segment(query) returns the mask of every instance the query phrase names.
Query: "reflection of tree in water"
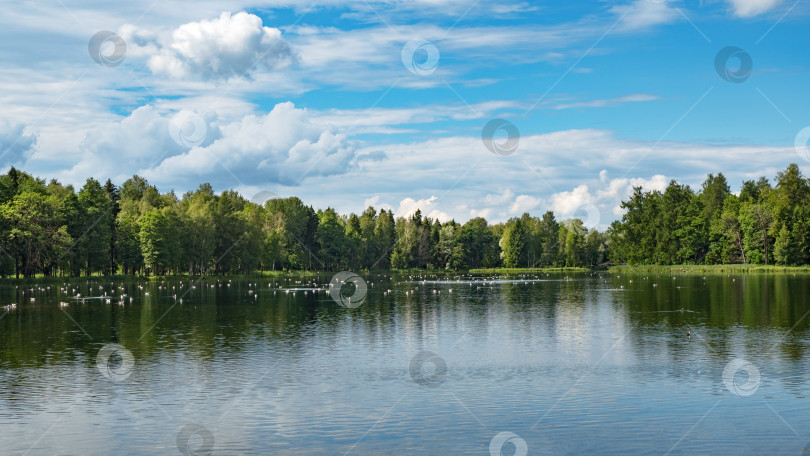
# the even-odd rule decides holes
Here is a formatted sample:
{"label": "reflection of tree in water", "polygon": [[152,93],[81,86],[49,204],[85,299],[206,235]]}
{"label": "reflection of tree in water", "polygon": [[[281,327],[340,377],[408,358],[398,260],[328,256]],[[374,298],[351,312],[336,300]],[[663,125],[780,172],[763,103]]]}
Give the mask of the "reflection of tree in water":
{"label": "reflection of tree in water", "polygon": [[[0,320],[0,398],[8,409],[37,408],[36,400],[58,394],[49,390],[68,381],[78,390],[98,380],[94,358],[102,343],[116,342],[132,350],[137,368],[167,363],[184,366],[184,374],[227,388],[227,376],[213,370],[225,360],[246,360],[260,353],[270,359],[284,359],[285,365],[305,364],[312,344],[338,347],[352,340],[362,346],[379,346],[403,339],[419,349],[434,349],[449,334],[462,334],[465,344],[497,341],[524,346],[549,343],[587,361],[597,345],[600,353],[616,343],[615,349],[651,375],[661,375],[661,365],[674,377],[687,379],[715,373],[729,358],[737,356],[771,360],[786,373],[762,372],[769,379],[776,375],[789,391],[799,394],[806,381],[801,363],[808,359],[803,337],[809,325],[808,277],[784,274],[710,275],[679,275],[555,273],[510,277],[506,283],[488,283],[480,277],[475,284],[453,282],[471,277],[442,276],[447,283],[424,285],[405,276],[368,276],[369,296],[361,308],[347,309],[335,304],[326,293],[279,293],[277,286],[292,287],[296,280],[326,284],[330,277],[231,280],[219,278],[113,282],[81,281],[70,284],[88,298],[106,292],[114,302],[72,300],[64,312],[58,309],[60,285],[36,293],[36,304],[23,304]],[[18,289],[1,288],[0,297],[21,301]],[[135,298],[133,303],[118,304],[121,293]],[[69,314],[83,329],[79,329],[65,314]],[[371,354],[358,351],[359,360]],[[607,358],[609,363],[624,361]]]}

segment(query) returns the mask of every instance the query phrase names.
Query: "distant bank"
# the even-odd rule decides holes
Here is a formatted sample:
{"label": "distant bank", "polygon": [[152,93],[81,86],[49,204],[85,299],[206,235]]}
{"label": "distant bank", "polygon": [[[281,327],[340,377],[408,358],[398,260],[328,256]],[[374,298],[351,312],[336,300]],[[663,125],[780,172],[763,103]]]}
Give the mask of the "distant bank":
{"label": "distant bank", "polygon": [[725,264],[723,265],[632,265],[611,266],[608,270],[611,272],[629,272],[672,273],[799,273],[810,274],[810,266],[790,266],[768,265],[744,264]]}

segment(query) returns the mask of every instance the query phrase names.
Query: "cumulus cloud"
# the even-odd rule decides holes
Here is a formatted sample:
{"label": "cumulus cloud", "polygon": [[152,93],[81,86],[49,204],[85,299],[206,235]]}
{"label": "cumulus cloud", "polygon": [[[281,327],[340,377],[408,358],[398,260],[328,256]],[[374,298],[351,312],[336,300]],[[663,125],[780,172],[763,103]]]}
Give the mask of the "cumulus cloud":
{"label": "cumulus cloud", "polygon": [[[81,162],[67,173],[56,176],[68,183],[82,182],[87,176],[110,177],[118,184],[136,172],[165,190],[187,191],[197,187],[200,182],[211,182],[217,190],[234,188],[249,196],[261,188],[282,195],[295,195],[317,207],[331,206],[342,212],[361,211],[368,206],[392,208],[398,216],[410,216],[418,207],[424,215],[445,221],[454,218],[461,223],[479,215],[494,223],[528,212],[536,216],[552,209],[559,219],[592,215],[582,207],[597,206],[602,226],[621,215],[620,202],[627,199],[634,186],[663,190],[671,177],[697,187],[707,173],[722,170],[731,182],[757,177],[761,174],[771,176],[797,158],[793,147],[715,145],[631,139],[616,136],[611,130],[569,130],[522,136],[519,150],[511,156],[496,156],[485,149],[477,135],[453,136],[408,143],[367,144],[350,138],[344,129],[324,121],[324,113],[297,108],[291,103],[279,103],[269,112],[254,112],[252,107],[235,105],[222,112],[206,112],[204,103],[143,106],[124,119],[95,129],[83,140]],[[170,134],[171,121],[184,110],[203,120],[207,133],[199,144],[194,144],[199,138],[187,131],[190,144],[178,145]],[[669,176],[647,174],[649,169],[666,169]],[[758,169],[756,177],[747,175],[751,169]],[[337,118],[339,113],[330,111],[328,115]]]}
{"label": "cumulus cloud", "polygon": [[434,196],[429,197],[429,198],[417,200],[409,197],[400,201],[399,206],[395,211],[395,218],[404,217],[406,218],[414,215],[417,210],[420,210],[423,217],[429,217],[433,219],[437,219],[443,223],[452,219],[452,217],[446,213],[437,209],[438,203],[438,197]]}
{"label": "cumulus cloud", "polygon": [[761,14],[770,10],[782,2],[780,0],[728,0],[734,11],[734,14],[739,17],[752,17]]}
{"label": "cumulus cloud", "polygon": [[666,176],[658,174],[648,179],[640,178],[623,178],[613,179],[601,189],[597,191],[596,199],[604,203],[604,205],[609,207],[611,215],[618,218],[626,212],[621,208],[621,202],[627,200],[632,194],[634,187],[640,187],[645,191],[664,191],[669,182]]}
{"label": "cumulus cloud", "polygon": [[664,191],[669,181],[664,175],[655,175],[648,179],[642,178],[619,178],[608,181],[606,170],[602,170],[599,174],[598,188],[594,191],[586,184],[579,185],[571,190],[554,193],[550,198],[550,206],[559,220],[578,218],[584,222],[586,227],[593,228],[606,229],[611,221],[622,216],[625,212],[621,207],[621,202],[628,200],[632,193],[634,187],[641,187],[645,191]]}
{"label": "cumulus cloud", "polygon": [[[110,177],[119,182],[136,172],[154,166],[164,159],[183,152],[187,148],[171,139],[171,113],[164,113],[149,104],[138,108],[119,122],[105,124],[89,131],[78,147],[82,158],[70,169],[61,175],[69,182],[81,182],[84,178],[92,176],[100,178]],[[219,135],[215,122],[216,118],[209,115],[208,122],[201,116],[207,130],[204,144],[209,143]]]}
{"label": "cumulus cloud", "polygon": [[481,217],[489,219],[493,217],[499,220],[504,220],[512,216],[519,216],[526,212],[532,212],[541,206],[543,202],[541,198],[525,194],[516,195],[509,187],[497,193],[487,194],[480,200],[472,202],[472,204],[465,204],[457,206],[457,209],[467,212],[470,217]]}
{"label": "cumulus cloud", "polygon": [[191,111],[167,112],[149,105],[138,108],[128,117],[88,133],[81,145],[82,157],[78,164],[61,176],[70,182],[76,182],[88,176],[108,176],[119,182],[136,172],[161,186],[178,186],[189,189],[206,180],[221,188],[232,188],[240,186],[275,184],[294,186],[310,177],[345,173],[355,157],[355,147],[344,134],[334,132],[310,121],[308,112],[288,102],[276,105],[269,113],[244,115],[236,120],[223,121],[216,113]]}
{"label": "cumulus cloud", "polygon": [[542,200],[529,195],[519,195],[511,206],[509,211],[514,214],[520,214],[531,211],[539,206]]}
{"label": "cumulus cloud", "polygon": [[291,46],[282,38],[280,29],[263,26],[261,18],[252,14],[242,12],[232,15],[224,11],[217,19],[187,23],[176,29],[167,42],[157,43],[157,38],[147,33],[139,33],[129,28],[122,29],[126,34],[141,42],[143,47],[158,52],[148,60],[148,66],[155,74],[166,74],[174,78],[198,77],[204,80],[226,80],[232,78],[249,78],[257,68],[274,69],[288,65],[295,59]]}
{"label": "cumulus cloud", "polygon": [[380,200],[380,195],[376,195],[366,199],[364,202],[364,207],[368,207],[371,206],[380,209],[386,209],[386,210],[390,209],[390,205],[384,204],[382,205],[378,204]]}
{"label": "cumulus cloud", "polygon": [[587,204],[592,204],[595,199],[590,193],[588,185],[583,184],[575,188],[571,191],[565,191],[557,193],[551,196],[551,209],[557,214],[564,216],[569,216],[575,213],[577,209]]}
{"label": "cumulus cloud", "polygon": [[24,134],[25,126],[20,123],[16,123],[0,120],[0,162],[5,166],[11,165],[20,166],[24,165],[28,159],[32,155],[37,142],[37,137],[33,134]]}
{"label": "cumulus cloud", "polygon": [[262,115],[247,115],[239,121],[221,126],[222,136],[207,147],[194,147],[186,152],[163,160],[157,167],[144,172],[147,177],[157,181],[170,182],[185,178],[193,180],[221,174],[234,185],[253,182],[272,182],[295,186],[308,177],[342,174],[346,172],[355,158],[355,148],[345,134],[331,131],[311,122],[307,111],[295,108],[294,103],[287,102],[276,105],[269,113]]}

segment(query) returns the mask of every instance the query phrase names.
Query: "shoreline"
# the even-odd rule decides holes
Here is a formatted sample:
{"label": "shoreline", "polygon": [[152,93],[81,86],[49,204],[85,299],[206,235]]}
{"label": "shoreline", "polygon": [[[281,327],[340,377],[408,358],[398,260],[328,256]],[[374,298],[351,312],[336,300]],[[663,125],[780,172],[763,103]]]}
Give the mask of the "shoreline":
{"label": "shoreline", "polygon": [[810,274],[810,266],[791,266],[769,265],[737,264],[725,264],[721,265],[628,265],[612,266],[608,268],[608,272],[614,272],[639,273],[643,272],[652,273],[667,273],[694,274],[698,273],[707,274],[724,274],[733,273],[737,274],[756,273],[777,273],[781,274],[790,273],[795,274],[799,273],[806,274]]}
{"label": "shoreline", "polygon": [[[725,264],[723,265],[618,265],[606,267],[559,267],[537,268],[483,268],[464,270],[420,269],[358,270],[358,274],[404,275],[409,274],[434,275],[482,274],[503,275],[572,272],[591,272],[595,271],[625,273],[711,274],[777,273],[810,274],[810,266],[749,265],[737,264]],[[285,277],[311,277],[335,274],[341,271],[328,271],[324,270],[310,271],[283,270],[281,271],[257,271],[251,274],[197,275],[184,274],[160,276],[126,275],[102,275],[61,277],[57,276],[39,276],[27,278],[0,277],[0,285],[40,282],[47,283],[96,280],[125,280],[154,281],[180,279],[196,280],[201,279],[216,279],[220,280]]]}
{"label": "shoreline", "polygon": [[[63,282],[96,280],[123,280],[156,281],[161,280],[184,279],[196,280],[201,279],[218,279],[222,280],[235,279],[286,277],[310,277],[336,274],[341,271],[314,270],[278,270],[276,271],[258,271],[248,274],[200,275],[193,275],[183,274],[160,276],[128,275],[116,274],[112,275],[70,276],[38,276],[26,278],[0,277],[0,284],[7,284],[41,282]],[[356,270],[358,274],[369,274],[408,275],[423,274],[442,275],[475,274],[524,274],[550,272],[587,272],[595,269],[584,267],[550,267],[548,268],[484,268],[465,270],[424,269],[392,269]]]}

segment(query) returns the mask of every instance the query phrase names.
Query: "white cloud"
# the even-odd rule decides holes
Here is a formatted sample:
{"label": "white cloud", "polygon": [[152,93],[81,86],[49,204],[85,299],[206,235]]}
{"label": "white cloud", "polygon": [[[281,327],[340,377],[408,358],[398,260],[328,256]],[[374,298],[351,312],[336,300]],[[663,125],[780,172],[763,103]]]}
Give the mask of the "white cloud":
{"label": "white cloud", "polygon": [[647,102],[661,99],[658,96],[649,94],[632,94],[630,95],[622,96],[605,99],[600,99],[581,102],[564,103],[553,106],[553,109],[560,110],[564,109],[579,108],[602,107],[606,107],[615,106],[627,103]]}
{"label": "white cloud", "polygon": [[489,219],[493,211],[493,208],[475,209],[468,209],[467,205],[461,205],[458,209],[465,210],[469,210],[470,216],[473,218],[481,217],[487,219]]}
{"label": "white cloud", "polygon": [[355,148],[348,140],[345,134],[326,130],[310,121],[308,111],[296,108],[290,101],[277,105],[266,115],[247,115],[239,121],[221,126],[222,137],[206,147],[196,147],[182,154],[167,158],[157,167],[143,172],[146,177],[162,182],[192,181],[209,176],[218,175],[231,185],[258,182],[280,183],[293,186],[310,177],[335,175],[345,173],[355,157]]}
{"label": "white cloud", "polygon": [[522,105],[518,102],[505,100],[493,100],[485,102],[471,104],[441,105],[426,105],[418,107],[396,108],[372,108],[360,110],[344,109],[332,109],[320,112],[313,112],[313,120],[350,133],[401,133],[412,131],[391,127],[400,125],[415,124],[427,124],[450,120],[462,121],[490,117],[495,113],[511,109],[521,109]]}
{"label": "white cloud", "polygon": [[[243,12],[232,15],[224,11],[217,19],[186,23],[174,31],[169,42],[161,43],[160,48],[148,61],[148,66],[156,74],[166,74],[175,78],[194,76],[206,80],[226,80],[232,78],[249,78],[258,67],[270,70],[289,65],[295,59],[292,49],[282,37],[279,29],[262,26],[262,20],[257,16]],[[156,49],[155,38],[147,33],[140,34],[125,27],[124,32],[136,39],[140,38],[148,49]]]}
{"label": "white cloud", "polygon": [[[79,183],[88,177],[105,178],[109,177],[119,182],[135,173],[156,165],[163,159],[184,152],[184,148],[172,140],[169,133],[169,113],[162,113],[150,104],[138,108],[129,116],[117,122],[101,125],[89,131],[78,147],[81,155],[77,163],[70,169],[62,173],[61,177],[70,183]],[[209,140],[216,135],[216,129],[209,123],[211,133]]]}
{"label": "white cloud", "polygon": [[612,11],[622,19],[619,28],[625,31],[629,31],[648,28],[653,26],[672,22],[678,15],[676,9],[669,5],[669,0],[659,0],[655,1],[645,0],[635,0],[632,4],[612,7]]}
{"label": "white cloud", "polygon": [[[625,178],[612,179],[607,185],[597,191],[595,199],[611,209],[611,214],[615,217],[620,217],[625,211],[620,207],[621,201],[625,201],[632,195],[633,187],[641,187],[645,191],[664,191],[669,182],[665,175],[654,175],[650,179],[636,178],[631,179]],[[602,173],[600,173],[600,178],[602,177]]]}
{"label": "white cloud", "polygon": [[514,193],[508,188],[499,193],[486,195],[483,200],[484,206],[495,207],[501,207],[509,205],[514,199]]}
{"label": "white cloud", "polygon": [[[257,112],[254,105],[237,100],[223,100],[219,108],[209,112],[210,98],[164,100],[136,109],[130,116],[89,126],[79,149],[81,153],[73,167],[61,172],[45,172],[43,177],[55,177],[67,183],[80,184],[89,176],[121,182],[135,173],[145,176],[164,191],[174,188],[179,192],[195,189],[200,182],[211,182],[217,190],[235,188],[249,196],[261,188],[282,195],[295,195],[317,207],[332,206],[343,212],[361,211],[368,206],[395,208],[398,215],[412,213],[417,206],[427,216],[464,221],[479,215],[497,223],[527,211],[536,216],[551,208],[562,219],[588,203],[598,206],[604,223],[621,214],[616,205],[628,196],[633,185],[663,189],[669,181],[663,176],[650,176],[649,170],[667,169],[667,175],[696,187],[708,173],[722,170],[732,184],[750,176],[752,168],[769,177],[797,158],[792,147],[722,146],[667,141],[657,142],[619,137],[610,130],[568,130],[522,136],[519,149],[512,156],[496,156],[485,149],[477,133],[404,143],[374,144],[351,140],[339,111],[313,111],[296,108],[292,103],[279,103],[269,112]],[[203,119],[208,130],[203,143],[191,149],[177,145],[169,136],[169,119],[180,110],[192,111]],[[423,114],[378,108],[373,114],[392,123],[420,121]]]}
{"label": "white cloud", "polygon": [[[722,170],[731,183],[739,183],[752,168],[769,177],[796,158],[793,148],[758,146],[722,146],[687,143],[643,141],[616,137],[612,132],[603,130],[569,130],[540,135],[522,136],[519,150],[509,157],[496,156],[488,152],[477,137],[451,137],[414,143],[365,146],[358,151],[358,156],[383,151],[384,159],[363,162],[343,175],[320,179],[318,192],[308,190],[307,186],[297,189],[289,189],[289,193],[310,195],[315,205],[328,205],[338,193],[347,204],[342,211],[356,211],[364,209],[357,203],[368,197],[365,189],[373,188],[382,201],[398,201],[412,196],[414,187],[429,195],[437,195],[441,203],[441,210],[461,222],[481,215],[491,222],[499,222],[521,213],[521,203],[535,203],[528,196],[540,201],[529,213],[537,215],[552,209],[559,218],[589,215],[581,212],[582,207],[592,205],[598,207],[601,226],[622,214],[614,208],[631,193],[633,186],[641,186],[648,190],[663,190],[671,177],[696,189],[708,173]],[[648,174],[650,169],[667,169],[668,176]]]}
{"label": "white cloud", "polygon": [[575,188],[571,191],[565,191],[557,193],[551,196],[551,209],[559,216],[569,216],[575,213],[578,208],[587,204],[593,204],[595,199],[590,193],[588,185],[583,184]]}
{"label": "white cloud", "polygon": [[[317,29],[310,25],[285,28],[286,35],[300,55],[299,78],[364,90],[377,87],[390,87],[395,80],[398,88],[425,88],[444,86],[445,82],[460,80],[467,86],[492,84],[503,77],[474,79],[465,76],[472,68],[481,69],[505,64],[512,65],[546,62],[560,63],[581,57],[581,50],[575,47],[588,44],[610,26],[613,21],[590,16],[569,22],[526,26],[520,25],[472,26],[457,25],[449,34],[443,27],[422,23],[391,26],[383,25],[341,30],[328,25]],[[615,33],[634,33],[639,29],[675,19],[674,10],[665,4],[651,4],[645,0],[638,0],[638,4],[614,8],[614,14],[628,13]],[[399,59],[403,44],[415,38],[431,41],[441,53],[436,71],[429,77],[414,76],[408,72]],[[473,65],[458,63],[462,62],[477,62]]]}
{"label": "white cloud", "polygon": [[309,177],[322,176],[345,173],[355,156],[355,148],[344,134],[334,132],[312,123],[306,110],[298,109],[291,103],[281,103],[265,114],[244,114],[236,120],[223,121],[216,112],[181,111],[197,120],[179,125],[182,134],[193,141],[183,146],[172,139],[170,124],[176,114],[149,105],[141,107],[122,120],[91,131],[82,142],[80,148],[82,155],[77,164],[60,176],[68,182],[77,183],[90,176],[110,177],[119,183],[136,172],[163,187],[189,189],[204,181],[212,182],[217,188],[228,188],[279,184],[292,186]]}
{"label": "white cloud", "polygon": [[537,198],[533,197],[529,195],[519,195],[511,206],[510,208],[510,212],[515,215],[520,214],[531,211],[536,208],[541,204],[541,200]]}
{"label": "white cloud", "polygon": [[450,215],[437,209],[438,203],[438,197],[432,196],[426,199],[415,200],[412,198],[408,197],[400,201],[399,207],[395,211],[395,217],[402,217],[406,218],[414,215],[417,210],[420,210],[423,217],[429,217],[433,219],[437,219],[443,223],[452,219]]}
{"label": "white cloud", "polygon": [[0,161],[4,167],[10,165],[22,166],[32,154],[37,142],[37,137],[33,134],[24,134],[25,126],[21,123],[16,123],[0,120]]}
{"label": "white cloud", "polygon": [[587,184],[582,184],[569,191],[557,192],[550,197],[551,207],[559,221],[570,218],[579,218],[584,221],[587,227],[595,227],[604,231],[613,219],[622,217],[624,211],[620,206],[622,201],[626,201],[632,194],[633,187],[642,187],[644,191],[663,191],[669,182],[664,175],[654,175],[650,179],[638,178],[619,178],[607,181],[607,170],[602,170],[599,174],[599,186],[594,193]]}
{"label": "white cloud", "polygon": [[365,200],[363,205],[366,207],[371,206],[375,207],[379,207],[378,204],[380,197],[379,195],[375,195],[375,196],[368,198]]}
{"label": "white cloud", "polygon": [[728,0],[734,11],[734,14],[739,17],[752,17],[768,11],[772,9],[781,3],[781,0]]}
{"label": "white cloud", "polygon": [[512,216],[519,216],[526,212],[531,212],[539,207],[543,203],[542,199],[530,195],[524,194],[516,195],[510,188],[506,188],[497,193],[491,193],[486,195],[482,198],[477,200],[456,206],[456,209],[461,211],[462,214],[467,214],[471,217],[481,217],[489,219],[504,220]]}

